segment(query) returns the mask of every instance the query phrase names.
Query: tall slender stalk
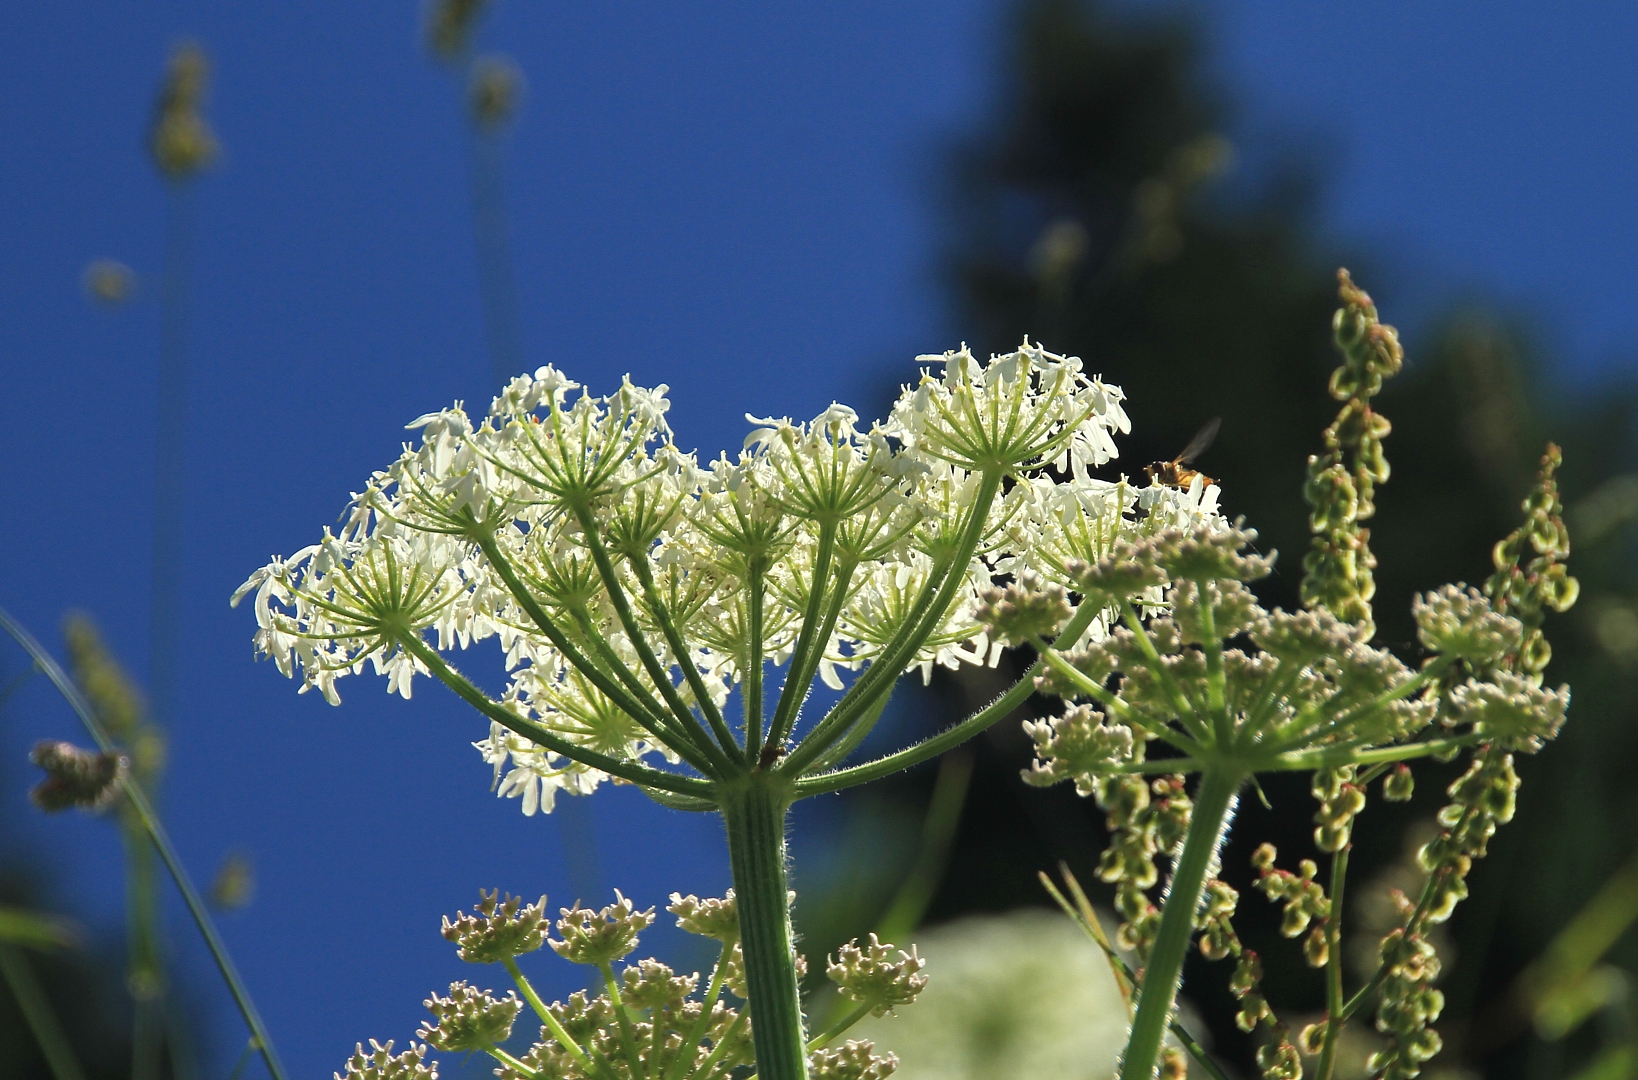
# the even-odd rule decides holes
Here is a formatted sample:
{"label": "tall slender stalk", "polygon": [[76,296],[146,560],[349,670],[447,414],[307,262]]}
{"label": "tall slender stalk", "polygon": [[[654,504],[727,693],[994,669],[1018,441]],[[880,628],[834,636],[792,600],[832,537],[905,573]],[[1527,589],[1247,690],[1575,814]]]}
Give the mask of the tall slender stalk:
{"label": "tall slender stalk", "polygon": [[1237,768],[1214,762],[1205,769],[1195,800],[1190,826],[1163,903],[1160,926],[1142,977],[1137,1007],[1120,1073],[1120,1080],[1153,1080],[1160,1046],[1171,1017],[1207,872],[1221,839],[1225,822],[1243,775]]}
{"label": "tall slender stalk", "polygon": [[734,785],[724,785],[720,798],[726,828],[744,959],[759,1078],[763,1080],[803,1080],[806,1076],[806,1041],[796,969],[786,870],[785,817],[794,794],[786,781],[760,770]]}
{"label": "tall slender stalk", "polygon": [[36,1040],[55,1080],[84,1080],[84,1074],[69,1042],[39,982],[22,953],[8,944],[0,942],[0,974],[16,1000],[26,1023]]}
{"label": "tall slender stalk", "polygon": [[[286,1075],[262,1019],[204,903],[140,785],[127,775],[120,780],[121,789],[174,881],[264,1059],[273,1080],[286,1080]],[[20,623],[0,607],[0,627],[13,637],[66,699],[102,751],[111,753],[116,749],[85,698],[57,662]]]}
{"label": "tall slender stalk", "polygon": [[1317,1080],[1332,1080],[1337,1043],[1344,1022],[1343,1013],[1345,1002],[1342,976],[1341,925],[1347,869],[1351,845],[1345,845],[1332,856],[1330,891],[1330,909],[1324,928],[1327,945],[1326,983],[1327,1013],[1320,1057],[1316,1072]]}

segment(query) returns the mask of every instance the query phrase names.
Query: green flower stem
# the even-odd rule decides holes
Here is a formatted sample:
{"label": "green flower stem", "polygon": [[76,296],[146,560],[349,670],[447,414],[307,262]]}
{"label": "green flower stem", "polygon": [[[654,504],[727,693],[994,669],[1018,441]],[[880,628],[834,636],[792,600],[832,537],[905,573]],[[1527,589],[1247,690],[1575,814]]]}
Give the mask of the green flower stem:
{"label": "green flower stem", "polygon": [[399,644],[425,665],[431,673],[460,697],[486,716],[531,741],[563,756],[645,787],[652,787],[684,795],[709,798],[713,789],[706,781],[662,771],[634,762],[623,761],[569,742],[543,727],[525,719],[490,698],[449,666],[439,654],[412,632],[398,638]]}
{"label": "green flower stem", "polygon": [[650,564],[646,556],[628,559],[638,578],[651,611],[700,709],[706,716],[718,741],[731,756],[744,754],[720,710],[714,702],[692,658],[692,652],[677,627],[656,585]]}
{"label": "green flower stem", "polygon": [[[665,668],[659,663],[628,602],[609,554],[598,533],[598,527],[589,507],[583,502],[574,508],[586,542],[596,564],[607,594],[620,622],[650,677],[680,722],[697,724],[690,709],[678,693]],[[714,716],[713,729],[720,725],[726,730],[720,715],[708,696],[698,701],[701,711],[709,718]],[[743,752],[730,736],[721,748],[731,759],[738,758],[743,762]],[[691,662],[686,653],[677,656],[677,662],[686,672]],[[718,741],[722,742],[722,732],[718,731]]]}
{"label": "green flower stem", "polygon": [[1134,636],[1144,656],[1146,664],[1168,697],[1179,720],[1196,740],[1203,744],[1211,745],[1212,740],[1210,731],[1200,720],[1192,702],[1189,701],[1162,661],[1145,627],[1132,604],[1127,600],[1122,600],[1120,605],[1125,623]]}
{"label": "green flower stem", "polygon": [[530,982],[523,974],[514,957],[504,957],[502,963],[531,1007],[563,1049],[568,1053],[591,1075],[597,1072],[578,1043],[568,1034],[559,1021],[544,1004]]}
{"label": "green flower stem", "polygon": [[1227,709],[1222,654],[1222,643],[1215,629],[1215,611],[1205,582],[1196,582],[1199,601],[1197,607],[1200,618],[1207,673],[1207,704],[1218,747],[1232,747],[1234,740],[1233,721]]}
{"label": "green flower stem", "polygon": [[744,744],[748,747],[762,744],[764,719],[763,686],[765,654],[765,620],[764,597],[767,560],[759,555],[748,558],[748,575],[747,614],[748,632],[747,651],[743,669]]}
{"label": "green flower stem", "polygon": [[635,716],[639,723],[702,772],[709,774],[731,767],[717,743],[695,724],[690,731],[679,729],[676,721],[651,695],[636,673],[625,664],[595,629],[585,612],[576,612],[576,622],[599,660],[624,683],[649,711],[647,720],[641,715]]}
{"label": "green flower stem", "polygon": [[[1098,922],[1080,886],[1064,865],[1059,863],[1078,902],[1078,911],[1060,892],[1045,872],[1039,873],[1040,880],[1057,903],[1082,929],[1103,952],[1115,976],[1117,984],[1130,1012],[1130,988],[1137,982],[1133,971],[1115,951]],[[1174,1021],[1169,1024],[1169,1030],[1184,1048],[1202,1067],[1213,1080],[1230,1080],[1222,1068],[1180,1023]]]}
{"label": "green flower stem", "polygon": [[1252,708],[1247,709],[1236,748],[1242,751],[1248,751],[1264,733],[1268,719],[1287,697],[1288,693],[1307,665],[1300,663],[1289,663],[1284,656],[1276,659],[1275,668],[1265,683],[1265,689]]}
{"label": "green flower stem", "polygon": [[1343,766],[1405,761],[1471,745],[1482,741],[1485,736],[1480,732],[1465,735],[1365,750],[1349,747],[1326,747],[1304,752],[1291,752],[1275,755],[1265,761],[1258,761],[1258,771],[1302,771]]}
{"label": "green flower stem", "polygon": [[1163,904],[1160,925],[1144,974],[1136,1011],[1120,1070],[1120,1080],[1153,1080],[1162,1039],[1171,1019],[1183,964],[1194,930],[1194,922],[1209,865],[1221,840],[1229,810],[1244,773],[1228,763],[1212,762],[1206,767],[1195,801],[1187,835]]}
{"label": "green flower stem", "polygon": [[[699,1015],[696,1020],[671,1066],[664,1074],[664,1080],[682,1080],[692,1060],[692,1051],[698,1047],[709,1025],[710,1019],[723,987],[728,959],[730,955],[731,945],[724,943],[712,972],[712,976]],[[656,1024],[656,1031],[662,1026]]]}
{"label": "green flower stem", "polygon": [[809,1040],[807,1047],[809,1052],[822,1048],[831,1041],[844,1033],[870,1013],[872,1005],[868,1003],[859,1005],[822,1033]]}
{"label": "green flower stem", "polygon": [[[966,569],[983,535],[990,507],[1000,487],[1002,476],[1000,471],[986,471],[969,512],[969,519],[955,556],[930,578],[912,616],[830,712],[789,756],[781,770],[795,776],[817,759],[875,702],[878,695],[888,693],[914,654],[947,611],[965,575]],[[934,580],[941,582],[931,601],[926,600]]]}
{"label": "green flower stem", "polygon": [[610,963],[605,961],[596,965],[604,980],[605,990],[614,1006],[618,1022],[622,1047],[626,1052],[632,1076],[642,1076],[641,1062],[634,1035],[631,1011],[624,1002]]}
{"label": "green flower stem", "polygon": [[492,1045],[485,1047],[485,1052],[504,1065],[526,1078],[537,1078],[538,1074],[515,1057],[498,1047]]}
{"label": "green flower stem", "polygon": [[[1344,1022],[1352,1017],[1380,987],[1388,973],[1388,965],[1381,962],[1369,981],[1346,1002],[1340,1014]],[[1430,875],[1425,883],[1416,907],[1404,924],[1407,934],[1417,927],[1429,908],[1437,891],[1436,886],[1440,884],[1447,871],[1441,870]],[[1474,810],[1470,808],[1454,829],[1460,829],[1466,826]]]}
{"label": "green flower stem", "polygon": [[[766,746],[780,747],[794,726],[796,715],[807,693],[828,635],[820,637],[820,625],[829,579],[830,565],[833,558],[837,525],[833,519],[821,523],[807,607],[785,679],[766,738]],[[840,592],[845,592],[845,582],[838,585]]]}
{"label": "green flower stem", "polygon": [[[859,766],[800,778],[794,785],[798,798],[841,790],[877,779],[912,767],[962,743],[1008,715],[1024,703],[1034,691],[1034,679],[1045,669],[1045,661],[1038,658],[1014,685],[989,705],[953,726],[905,749]],[[1098,613],[1085,604],[1061,631],[1057,641],[1076,641]]]}
{"label": "green flower stem", "polygon": [[1037,650],[1042,659],[1082,691],[1095,698],[1120,719],[1145,732],[1149,732],[1191,757],[1197,756],[1203,748],[1195,741],[1177,733],[1165,725],[1150,726],[1145,724],[1126,703],[1077,669],[1056,650],[1038,641]]}
{"label": "green flower stem", "polygon": [[[824,655],[824,649],[829,642],[849,596],[849,591],[858,562],[855,556],[834,560],[834,568],[831,574],[833,586],[830,602],[826,605],[808,665],[800,686],[809,689]],[[836,745],[838,739],[843,742],[863,723],[874,723],[892,690],[890,684],[884,692],[876,696],[841,736],[833,736],[831,746]],[[800,700],[789,722],[792,728],[800,715]],[[768,747],[781,745],[772,741],[774,732],[770,728]],[[787,727],[781,740],[790,736],[790,727]]]}
{"label": "green flower stem", "polygon": [[1345,845],[1331,857],[1330,904],[1324,930],[1327,946],[1326,984],[1327,1014],[1321,1050],[1316,1071],[1316,1080],[1331,1080],[1334,1071],[1337,1041],[1343,1025],[1342,1014],[1345,1005],[1341,949],[1341,926],[1346,877],[1351,845]]}
{"label": "green flower stem", "polygon": [[[664,718],[663,710],[649,711],[639,700],[648,697],[646,688],[637,685],[634,689],[642,691],[636,701],[586,657],[548,615],[525,586],[495,541],[492,529],[477,529],[471,534],[514,598],[550,641],[576,669],[582,671],[598,690],[684,758],[705,753],[712,747],[711,741],[690,715],[690,724],[680,736],[674,730],[667,739],[655,725]],[[614,670],[623,671],[625,665],[621,664]]]}
{"label": "green flower stem", "polygon": [[[676,725],[690,732],[692,740],[716,759],[729,763],[736,755],[709,735],[675,689],[666,670],[659,663],[635,619],[617,577],[606,549],[594,532],[586,531],[586,537],[605,588],[627,634],[654,686],[664,699]],[[624,672],[634,685],[641,685],[634,673],[629,672],[624,663],[618,661],[617,672]],[[581,522],[584,530],[595,529],[594,525],[586,524],[590,514]],[[642,697],[650,698],[645,686]]]}
{"label": "green flower stem", "polygon": [[[747,1020],[748,1012],[741,1012],[732,1022],[715,1044],[711,1054],[689,1075],[709,1078],[717,1064],[725,1054],[730,1042]],[[753,1074],[746,1080],[754,1080],[757,1074]]]}
{"label": "green flower stem", "polygon": [[23,956],[9,944],[0,943],[0,973],[23,1014],[26,1025],[34,1037],[55,1080],[84,1080],[84,1073],[39,981]]}
{"label": "green flower stem", "polygon": [[[259,1013],[232,960],[203,902],[181,862],[166,832],[140,786],[127,775],[120,780],[121,791],[127,797],[183,897],[185,903],[260,1050],[272,1080],[286,1080],[286,1075]],[[4,609],[0,609],[0,624],[25,650],[73,708],[102,752],[115,753],[117,749],[81,693],[53,657],[43,649],[30,633]]]}
{"label": "green flower stem", "polygon": [[1273,741],[1276,746],[1287,747],[1308,743],[1326,730],[1345,730],[1389,704],[1403,699],[1439,677],[1456,659],[1450,656],[1440,656],[1423,668],[1408,680],[1362,704],[1333,717],[1315,722],[1319,709],[1310,710],[1296,718],[1282,731],[1276,733]]}
{"label": "green flower stem", "polygon": [[871,732],[884,712],[891,698],[891,693],[880,696],[864,715],[849,730],[845,736],[833,744],[812,766],[811,770],[827,769],[846,758]]}
{"label": "green flower stem", "polygon": [[758,1073],[768,1080],[806,1080],[806,1050],[790,916],[786,870],[785,817],[794,793],[777,773],[757,772],[723,788],[720,797],[727,835],[747,984],[748,1008],[752,1016]]}

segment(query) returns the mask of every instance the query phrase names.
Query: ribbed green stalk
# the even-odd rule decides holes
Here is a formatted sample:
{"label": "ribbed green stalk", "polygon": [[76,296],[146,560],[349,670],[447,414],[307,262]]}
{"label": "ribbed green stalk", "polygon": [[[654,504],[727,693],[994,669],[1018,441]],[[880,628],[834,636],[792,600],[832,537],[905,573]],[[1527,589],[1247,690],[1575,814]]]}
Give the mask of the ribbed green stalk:
{"label": "ribbed green stalk", "polygon": [[1143,975],[1138,1004],[1121,1067],[1120,1080],[1153,1080],[1160,1046],[1171,1016],[1207,872],[1218,845],[1227,813],[1243,775],[1237,770],[1215,762],[1206,768],[1195,801],[1189,829],[1163,905],[1160,926]]}
{"label": "ribbed green stalk", "polygon": [[785,816],[793,795],[787,781],[760,770],[722,792],[721,805],[726,827],[746,974],[759,1080],[806,1080],[805,1038],[789,909],[786,869]]}

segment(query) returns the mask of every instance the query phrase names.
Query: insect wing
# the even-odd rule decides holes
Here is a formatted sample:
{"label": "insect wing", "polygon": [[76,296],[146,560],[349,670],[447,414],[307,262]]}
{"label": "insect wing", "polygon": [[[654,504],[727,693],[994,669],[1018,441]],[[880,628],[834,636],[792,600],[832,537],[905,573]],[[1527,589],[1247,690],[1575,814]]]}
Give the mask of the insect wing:
{"label": "insect wing", "polygon": [[1184,465],[1191,463],[1211,445],[1217,436],[1221,423],[1221,417],[1214,417],[1205,423],[1174,460],[1177,464]]}

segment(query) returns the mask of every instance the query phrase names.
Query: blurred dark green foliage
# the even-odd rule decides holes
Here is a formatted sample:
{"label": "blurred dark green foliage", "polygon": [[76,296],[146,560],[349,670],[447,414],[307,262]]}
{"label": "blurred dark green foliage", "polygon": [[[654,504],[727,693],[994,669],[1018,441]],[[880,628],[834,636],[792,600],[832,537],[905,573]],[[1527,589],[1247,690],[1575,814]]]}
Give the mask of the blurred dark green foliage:
{"label": "blurred dark green foliage", "polygon": [[[1309,534],[1302,491],[1305,464],[1336,407],[1324,388],[1336,358],[1329,337],[1337,266],[1348,265],[1393,322],[1394,275],[1383,258],[1363,259],[1322,242],[1311,208],[1320,178],[1312,159],[1295,152],[1256,181],[1232,180],[1232,150],[1221,134],[1230,103],[1204,76],[1198,30],[1186,16],[1119,17],[1079,0],[1038,0],[1015,8],[1005,46],[1001,97],[988,121],[954,148],[947,167],[945,256],[954,329],[978,354],[1014,347],[1026,334],[1125,388],[1133,426],[1117,468],[1141,481],[1143,464],[1172,457],[1208,417],[1223,417],[1221,436],[1197,466],[1222,482],[1224,511],[1244,517],[1281,556],[1262,599],[1293,609]],[[1407,370],[1377,400],[1395,428],[1386,445],[1394,475],[1379,492],[1370,543],[1378,555],[1377,640],[1416,661],[1411,595],[1447,581],[1484,582],[1493,544],[1519,523],[1521,500],[1548,438],[1560,443],[1581,605],[1545,627],[1556,651],[1548,681],[1573,685],[1571,721],[1555,745],[1519,763],[1523,781],[1518,818],[1498,834],[1450,931],[1455,953],[1444,982],[1446,1052],[1429,1068],[1464,1065],[1494,1077],[1567,1077],[1591,1060],[1601,1042],[1596,1024],[1551,1044],[1532,1033],[1515,980],[1638,844],[1638,551],[1632,526],[1638,515],[1638,389],[1619,380],[1575,391],[1559,383],[1524,327],[1477,302],[1407,334]],[[1030,749],[1013,718],[981,738],[949,868],[926,910],[927,921],[1049,902],[1035,875],[1062,860],[1089,883],[1106,836],[1100,811],[1067,788],[1030,789],[1017,778]],[[1267,785],[1273,811],[1244,800],[1222,875],[1241,890],[1240,932],[1265,958],[1269,1000],[1292,1018],[1324,1007],[1320,977],[1277,932],[1278,910],[1250,891],[1249,852],[1266,838],[1294,857],[1311,851],[1313,802],[1304,776]],[[936,783],[932,768],[855,794],[841,845],[881,852],[911,850]],[[1415,801],[1389,805],[1374,796],[1357,832],[1350,879],[1361,885],[1401,860],[1405,831],[1437,810],[1455,766],[1421,768]],[[860,881],[857,858],[841,857],[851,876],[844,900],[814,900],[809,952],[882,918],[908,858],[888,858],[881,881]],[[1234,1027],[1225,966],[1192,958],[1184,984],[1226,1061],[1252,1075],[1249,1039]],[[964,669],[905,706],[913,726],[937,726],[994,696],[1020,667],[1010,656],[998,672]],[[1626,972],[1638,971],[1638,934],[1625,934],[1607,958]]]}

